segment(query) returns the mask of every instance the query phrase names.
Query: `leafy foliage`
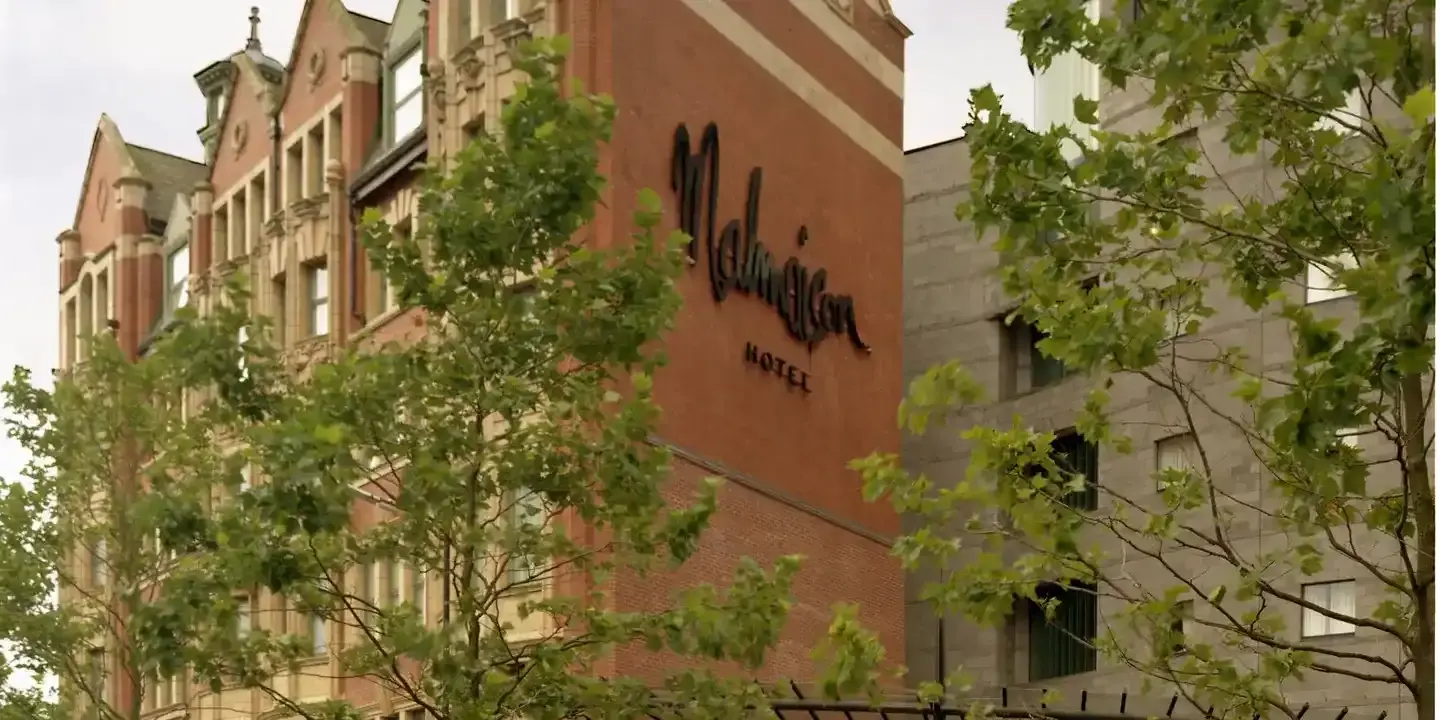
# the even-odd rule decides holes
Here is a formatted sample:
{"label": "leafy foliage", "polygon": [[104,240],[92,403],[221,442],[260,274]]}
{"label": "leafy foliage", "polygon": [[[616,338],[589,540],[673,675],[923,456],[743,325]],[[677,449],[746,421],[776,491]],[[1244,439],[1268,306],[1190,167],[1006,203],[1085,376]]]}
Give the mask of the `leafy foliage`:
{"label": "leafy foliage", "polygon": [[[1094,20],[1073,0],[1016,0],[1008,15],[1030,61],[1041,70],[1069,52],[1090,61],[1116,90],[1107,102],[1148,104],[1162,116],[1154,126],[1126,132],[1105,125],[1094,99],[1075,99],[1075,123],[1034,132],[1006,115],[989,86],[972,91],[970,197],[956,213],[993,244],[1004,289],[1019,302],[1012,319],[1032,323],[1045,335],[1038,347],[1092,384],[1073,425],[1112,458],[1124,458],[1167,436],[1196,439],[1190,460],[1151,473],[1101,475],[1099,511],[1081,511],[1062,501],[1085,481],[1052,456],[1053,433],[1035,431],[1019,418],[1010,427],[973,426],[961,433],[971,457],[965,478],[929,478],[904,472],[894,456],[857,460],[871,497],[885,496],[921,521],[894,549],[911,568],[935,568],[937,578],[923,593],[938,609],[996,625],[1047,582],[1095,584],[1105,618],[1093,645],[1112,662],[1172,687],[1201,710],[1232,718],[1296,713],[1285,695],[1301,679],[1372,683],[1376,694],[1403,692],[1426,718],[1433,713],[1435,507],[1430,466],[1435,257],[1433,4],[1417,2],[1146,0],[1139,18]],[[981,401],[982,386],[955,362],[918,377],[900,414],[901,425],[921,433]],[[1353,612],[1321,605],[1302,594],[1302,583],[1354,577],[1361,591]],[[1352,625],[1369,644],[1338,644],[1304,637],[1296,622],[1303,610]],[[1301,284],[1330,274],[1352,299],[1307,305]],[[1159,397],[1165,428],[1148,428],[1134,409]],[[1176,614],[1187,599],[1195,604],[1193,638],[1177,633]],[[1289,340],[1290,358],[1277,363],[1275,344]]]}

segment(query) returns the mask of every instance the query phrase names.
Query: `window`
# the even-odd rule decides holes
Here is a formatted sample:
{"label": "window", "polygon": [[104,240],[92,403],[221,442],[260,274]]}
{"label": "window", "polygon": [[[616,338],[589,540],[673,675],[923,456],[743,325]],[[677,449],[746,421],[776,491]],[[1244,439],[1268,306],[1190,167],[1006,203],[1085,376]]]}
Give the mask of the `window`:
{"label": "window", "polygon": [[276,341],[280,348],[284,348],[287,338],[287,285],[285,276],[282,275],[273,279],[271,284],[273,305],[271,309],[271,313]]}
{"label": "window", "polygon": [[1098,508],[1098,447],[1073,431],[1056,438],[1052,443],[1052,452],[1057,465],[1065,472],[1082,474],[1087,486],[1082,490],[1068,494],[1062,498],[1062,502],[1066,505],[1079,510],[1094,510]]}
{"label": "window", "polygon": [[306,197],[312,197],[320,195],[326,192],[325,177],[326,155],[325,146],[325,122],[322,120],[309,130],[304,141],[305,145],[304,149],[305,161],[307,166],[306,179]]}
{"label": "window", "polygon": [[391,116],[392,142],[398,142],[423,128],[423,106],[421,66],[421,52],[417,48],[399,60],[392,68],[391,75],[392,109]]}
{"label": "window", "polygon": [[462,47],[469,42],[473,36],[472,21],[472,5],[475,0],[462,0],[458,3],[457,24],[456,28],[457,36],[456,47]]}
{"label": "window", "polygon": [[293,203],[305,197],[303,182],[304,178],[304,139],[295,141],[285,152],[285,198],[287,203]]}
{"label": "window", "polygon": [[326,654],[328,647],[326,639],[327,624],[325,619],[322,615],[315,613],[309,614],[309,632],[311,643],[311,651],[313,655],[318,656]]}
{"label": "window", "polygon": [[1162,473],[1168,470],[1193,470],[1199,467],[1199,461],[1198,444],[1194,435],[1189,433],[1184,433],[1161,439],[1156,442],[1156,469]]}
{"label": "window", "polygon": [[108,695],[106,687],[106,656],[103,648],[90,649],[88,654],[87,673],[86,683],[92,700],[90,717],[99,719],[102,715],[100,706],[107,701]]}
{"label": "window", "polygon": [[406,720],[427,720],[427,715],[425,710],[421,709],[412,709],[406,713]]}
{"label": "window", "polygon": [[1343,134],[1348,134],[1353,132],[1350,127],[1363,127],[1370,122],[1370,114],[1360,87],[1347,91],[1344,106],[1330,111],[1318,119],[1314,127],[1315,130],[1328,130]]}
{"label": "window", "polygon": [[249,596],[238,596],[236,599],[237,606],[236,617],[236,632],[238,636],[242,638],[249,634],[252,628],[252,614]]}
{"label": "window", "polygon": [[[1307,585],[1302,588],[1302,597],[1307,602],[1344,616],[1351,617],[1355,616],[1355,597],[1353,580],[1340,581]],[[1304,637],[1314,637],[1353,634],[1356,627],[1350,622],[1331,618],[1307,607],[1302,609],[1302,632]]]}
{"label": "window", "polygon": [[[1349,296],[1352,292],[1340,285],[1338,279],[1331,274],[1330,270],[1314,263],[1308,265],[1305,281],[1305,303],[1310,304],[1317,303]],[[1332,259],[1343,268],[1349,270],[1355,269],[1358,265],[1354,255],[1345,253]]]}
{"label": "window", "polygon": [[66,303],[65,313],[63,347],[64,360],[67,365],[72,364],[76,361],[77,357],[78,336],[79,332],[77,302],[73,298]]}
{"label": "window", "polygon": [[245,346],[248,340],[248,328],[242,325],[237,332],[237,345],[239,349],[240,355],[238,363],[241,379],[248,378],[248,371],[247,362],[245,354]]}
{"label": "window", "polygon": [[218,263],[223,262],[228,259],[229,239],[229,212],[227,207],[221,207],[214,210],[212,221],[212,252],[213,262]]}
{"label": "window", "polygon": [[1004,328],[1007,362],[1006,366],[1007,377],[1003,379],[1003,385],[1012,397],[1057,384],[1066,376],[1067,370],[1062,361],[1043,354],[1038,343],[1046,336],[1040,329],[1017,318]]}
{"label": "window", "polygon": [[188,275],[190,260],[188,245],[182,245],[171,253],[167,259],[167,286],[166,311],[171,313],[188,304]]}
{"label": "window", "polygon": [[239,473],[240,479],[239,492],[243,493],[248,491],[251,487],[251,478],[252,476],[251,467],[248,463],[241,466]]}
{"label": "window", "polygon": [[1177,603],[1172,610],[1170,630],[1171,638],[1171,655],[1183,655],[1188,653],[1188,643],[1193,636],[1193,621],[1194,613],[1193,602],[1188,600]]}
{"label": "window", "polygon": [[1036,603],[1029,603],[1027,608],[1029,681],[1033,682],[1067,676],[1095,670],[1097,665],[1097,654],[1093,644],[1098,625],[1098,604],[1093,586],[1077,585],[1070,587],[1049,584],[1036,589],[1041,601],[1052,600],[1056,602],[1053,617],[1047,619],[1043,607]]}
{"label": "window", "polygon": [[1347,428],[1337,432],[1336,436],[1339,442],[1353,449],[1360,450],[1360,436],[1364,434],[1364,430],[1357,428]]}
{"label": "window", "polygon": [[103,331],[107,328],[110,317],[110,304],[112,296],[110,292],[108,271],[102,271],[96,276],[95,287],[95,327]]}
{"label": "window", "polygon": [[490,4],[490,16],[492,25],[497,25],[508,20],[516,18],[520,16],[520,4],[519,0],[489,0]]}
{"label": "window", "polygon": [[410,580],[411,584],[409,601],[416,607],[423,625],[427,624],[427,594],[426,579],[424,571],[418,567],[411,565],[410,570]]}
{"label": "window", "polygon": [[233,198],[230,202],[231,209],[230,213],[234,226],[231,235],[232,246],[229,257],[241,257],[247,254],[251,246],[249,244],[250,230],[248,221],[250,213],[246,192],[243,187]]}
{"label": "window", "polygon": [[329,333],[329,313],[328,308],[329,292],[328,269],[324,266],[310,266],[308,270],[308,329],[311,336],[325,335]]}
{"label": "window", "polygon": [[386,607],[398,607],[403,600],[404,576],[404,562],[391,559],[386,562],[386,578],[387,582],[384,602]]}
{"label": "window", "polygon": [[108,574],[107,553],[107,544],[105,538],[100,538],[96,542],[90,554],[89,579],[92,587],[102,587],[106,583]]}
{"label": "window", "polygon": [[267,217],[265,211],[267,199],[267,174],[262,172],[249,182],[247,204],[249,208],[249,214],[247,222],[248,232],[245,242],[247,247],[252,249],[258,247],[263,234],[263,230]]}
{"label": "window", "polygon": [[187,693],[187,671],[182,669],[170,677],[168,681],[170,696],[170,704],[176,704],[181,703],[185,701]]}
{"label": "window", "polygon": [[[515,501],[510,509],[512,522],[516,527],[529,531],[537,531],[545,524],[545,515],[540,494],[531,490],[522,488],[515,493]],[[536,554],[527,552],[516,552],[508,561],[509,582],[512,587],[536,581],[543,570]]]}

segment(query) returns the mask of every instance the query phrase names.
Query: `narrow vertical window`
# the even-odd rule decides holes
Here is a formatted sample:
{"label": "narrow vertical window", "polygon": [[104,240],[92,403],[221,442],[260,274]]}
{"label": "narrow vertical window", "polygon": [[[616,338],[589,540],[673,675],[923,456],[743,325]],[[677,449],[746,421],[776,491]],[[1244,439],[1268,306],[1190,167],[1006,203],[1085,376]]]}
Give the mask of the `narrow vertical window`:
{"label": "narrow vertical window", "polygon": [[311,337],[329,334],[329,289],[328,271],[325,266],[311,266],[308,270],[308,312],[309,330]]}
{"label": "narrow vertical window", "polygon": [[423,125],[423,108],[421,64],[421,53],[417,48],[403,57],[393,65],[390,76],[392,92],[391,124],[392,132],[392,142],[398,143],[421,129]]}

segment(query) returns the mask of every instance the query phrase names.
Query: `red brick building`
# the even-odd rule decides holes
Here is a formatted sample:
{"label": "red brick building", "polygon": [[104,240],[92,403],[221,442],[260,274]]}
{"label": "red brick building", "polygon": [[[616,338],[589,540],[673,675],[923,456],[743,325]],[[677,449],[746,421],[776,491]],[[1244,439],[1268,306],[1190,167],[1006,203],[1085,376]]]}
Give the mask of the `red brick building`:
{"label": "red brick building", "polygon": [[[729,481],[702,551],[684,571],[662,583],[618,584],[609,595],[620,607],[652,607],[688,582],[724,578],[743,555],[767,562],[783,552],[807,556],[788,630],[767,672],[802,679],[811,673],[810,647],[826,628],[834,602],[857,601],[893,659],[904,658],[902,569],[887,553],[899,520],[886,506],[865,504],[846,461],[874,450],[899,451],[893,411],[901,395],[902,90],[905,29],[882,0],[403,0],[389,23],[350,12],[337,0],[306,0],[291,54],[282,61],[264,56],[257,41],[195,75],[205,100],[204,164],[126,144],[114,122],[101,118],[73,226],[60,235],[63,365],[83,356],[84,337],[114,318],[123,349],[135,356],[183,303],[208,309],[217,279],[243,266],[255,288],[252,311],[275,317],[287,352],[307,354],[366,337],[394,338],[416,330],[360,256],[350,226],[363,207],[379,207],[401,228],[412,220],[414,163],[451,156],[473,134],[491,127],[516,79],[508,53],[524,36],[566,34],[574,42],[567,73],[614,97],[620,114],[601,168],[612,183],[585,241],[601,245],[628,240],[632,199],[642,186],[660,190],[669,220],[696,232],[695,262],[683,284],[686,304],[667,348],[672,361],[656,382],[665,417],[653,441],[674,450],[677,495],[706,475]],[[199,718],[240,716],[265,709],[244,698],[219,698],[181,684],[147,693],[146,707],[161,716],[184,696]],[[769,254],[765,272],[744,274],[711,261],[711,246],[758,236]],[[663,658],[625,651],[613,657],[612,675],[652,675]],[[303,698],[350,691],[334,683],[309,688],[297,677],[293,691]],[[380,698],[366,698],[387,713],[404,710]]]}

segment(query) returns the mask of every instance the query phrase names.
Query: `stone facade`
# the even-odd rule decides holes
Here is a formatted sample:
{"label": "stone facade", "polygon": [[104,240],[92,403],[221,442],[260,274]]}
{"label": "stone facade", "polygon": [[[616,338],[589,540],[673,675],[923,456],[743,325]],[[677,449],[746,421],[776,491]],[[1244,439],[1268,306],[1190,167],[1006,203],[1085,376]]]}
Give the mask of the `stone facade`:
{"label": "stone facade", "polygon": [[[321,357],[338,344],[412,338],[425,331],[422,318],[396,310],[351,236],[359,210],[377,206],[396,225],[415,221],[414,162],[444,163],[476,133],[492,131],[517,80],[510,53],[523,38],[564,33],[573,41],[567,74],[615,98],[621,111],[601,168],[612,181],[583,239],[598,246],[627,242],[635,193],[645,186],[659,190],[670,218],[679,210],[670,188],[674,130],[684,123],[696,134],[713,122],[722,132],[726,163],[719,171],[717,220],[744,217],[750,169],[766,171],[762,237],[780,263],[790,257],[829,274],[828,292],[849,295],[864,349],[842,336],[809,346],[790,337],[774,310],[753,297],[714,301],[703,258],[684,280],[685,307],[668,345],[671,362],[656,384],[665,419],[652,441],[674,450],[676,498],[709,474],[730,480],[702,550],[684,573],[614,582],[606,594],[618,609],[653,607],[692,582],[723,580],[745,555],[767,564],[782,552],[806,555],[790,625],[764,674],[805,680],[814,671],[809,649],[825,632],[834,602],[858,602],[892,658],[904,657],[902,573],[887,551],[899,521],[887,507],[864,504],[846,460],[873,450],[898,451],[900,440],[889,413],[900,398],[903,42],[907,31],[883,0],[648,0],[643,3],[588,0],[402,0],[390,24],[352,13],[337,0],[306,0],[287,62],[265,57],[257,41],[195,75],[206,101],[205,160],[159,178],[125,145],[112,121],[102,118],[77,218],[59,237],[64,367],[83,361],[85,338],[114,317],[126,352],[137,358],[172,316],[183,284],[189,305],[207,313],[227,275],[242,270],[252,279],[252,312],[273,318],[283,350],[293,358]],[[147,691],[146,712],[160,719],[233,720],[275,710],[257,690],[212,691],[181,682]],[[324,678],[339,673],[301,672],[275,680],[300,700],[345,696],[376,716],[408,715],[414,708],[370,682]],[[423,60],[423,131],[397,130],[397,73],[417,47]],[[744,362],[750,342],[800,368],[813,380],[805,393]],[[655,678],[675,660],[634,650],[617,653],[603,674]],[[249,598],[256,623],[283,622],[283,608],[271,597]],[[165,228],[177,195],[188,209],[188,247]],[[330,627],[329,644],[344,644],[342,628]],[[336,660],[321,654],[311,664],[322,670]],[[438,591],[420,601],[438,609]]]}
{"label": "stone facade", "polygon": [[[1038,431],[1071,428],[1093,380],[1075,376],[1045,388],[1015,391],[1011,382],[1022,359],[1013,354],[1000,318],[1017,304],[1005,294],[994,274],[998,259],[987,238],[977,238],[971,226],[956,221],[954,209],[969,194],[970,156],[964,137],[907,152],[905,184],[905,376],[908,381],[936,363],[959,359],[986,390],[986,403],[965,410],[944,429],[903,440],[905,466],[942,486],[964,479],[970,452],[957,430],[976,424],[1007,427],[1017,415]],[[1023,608],[1001,627],[979,627],[959,617],[945,617],[944,663],[966,668],[979,688],[1011,687],[1013,693],[1044,688],[1060,690],[1071,704],[1084,692],[1109,694],[1132,693],[1131,708],[1163,712],[1165,699],[1145,698],[1139,706],[1132,695],[1141,692],[1141,677],[1130,669],[1101,661],[1097,670],[1031,683]],[[1152,474],[1157,466],[1157,442],[1182,431],[1174,399],[1138,378],[1118,378],[1111,392],[1114,417],[1134,437],[1136,452],[1127,456],[1100,451],[1099,481],[1133,496],[1153,501],[1157,495]],[[1224,293],[1220,282],[1207,299],[1217,312],[1193,334],[1179,337],[1177,344],[1241,345],[1257,366],[1272,371],[1283,369],[1292,358],[1288,325],[1272,307],[1257,314]],[[1395,686],[1312,672],[1307,681],[1284,688],[1293,707],[1309,702],[1312,717],[1331,718],[1342,706],[1371,718],[1384,711],[1391,717],[1413,718],[1415,712]],[[1264,506],[1263,468],[1243,436],[1219,417],[1208,415],[1197,420],[1200,440],[1227,488],[1239,500]],[[1185,141],[1198,143],[1214,167],[1206,194],[1217,203],[1230,196],[1226,186],[1243,196],[1278,192],[1284,174],[1252,157],[1235,157],[1226,152],[1222,124],[1200,125]],[[938,620],[930,605],[918,599],[929,574],[922,573],[907,579],[907,662],[913,683],[935,678]],[[1124,93],[1110,88],[1100,96],[1102,126],[1131,132],[1159,121],[1136,88]],[[1303,579],[1304,583],[1355,579],[1355,608],[1364,617],[1384,598],[1383,586],[1365,571],[1331,555],[1322,575]],[[1353,634],[1303,640],[1343,650],[1395,658],[1399,651],[1388,637],[1362,627]],[[1289,539],[1258,518],[1240,519],[1235,528],[1241,551],[1249,555],[1286,547]],[[1156,591],[1176,584],[1171,574],[1153,563],[1131,557],[1125,571],[1143,587]],[[1213,583],[1233,582],[1230,568],[1183,555],[1172,559],[1186,573]],[[1239,403],[1228,395],[1234,386],[1215,382],[1202,391],[1223,411],[1239,413]],[[1313,305],[1317,314],[1345,319],[1353,314],[1353,300],[1335,299]],[[1367,460],[1384,461],[1383,440],[1362,435],[1357,441]],[[1285,610],[1286,631],[1293,642],[1301,642],[1301,608],[1292,605]],[[1393,463],[1372,468],[1371,489],[1396,483]],[[1102,597],[1098,613],[1101,626],[1121,610]],[[1382,538],[1361,538],[1379,553],[1387,551]],[[1299,593],[1301,578],[1280,581],[1282,588]],[[1303,277],[1287,290],[1303,298]],[[1195,602],[1200,617],[1208,610]]]}

